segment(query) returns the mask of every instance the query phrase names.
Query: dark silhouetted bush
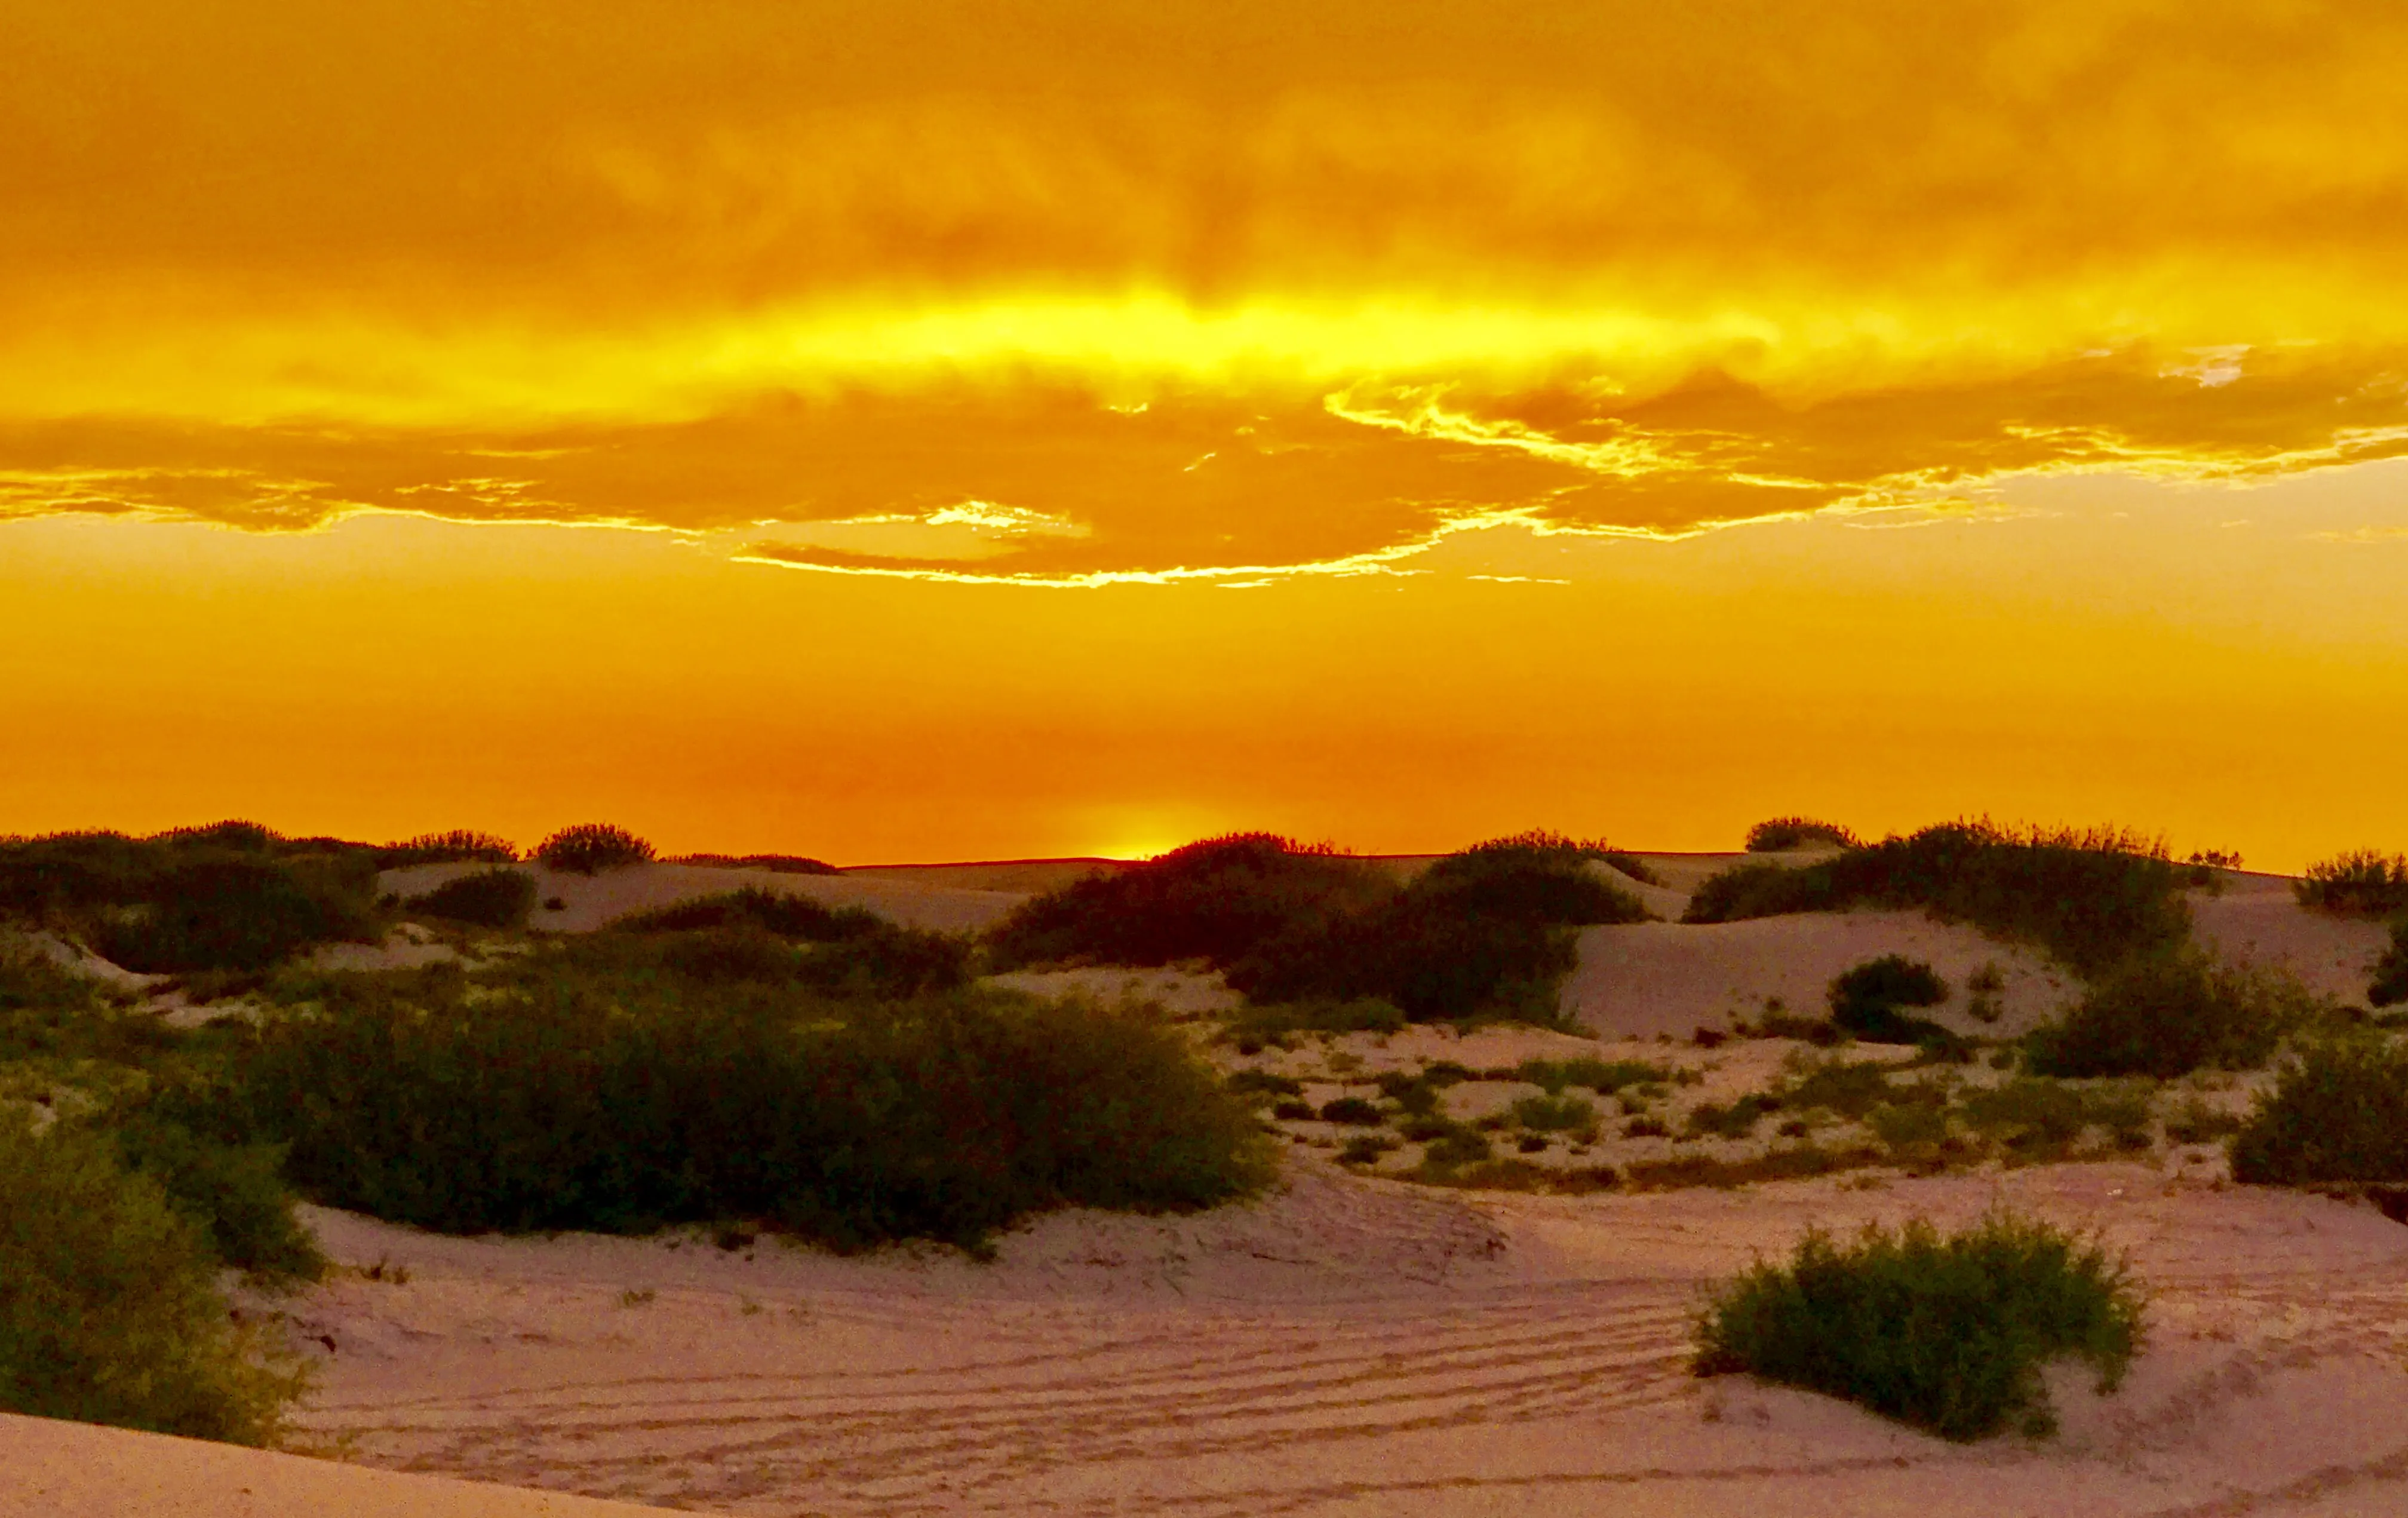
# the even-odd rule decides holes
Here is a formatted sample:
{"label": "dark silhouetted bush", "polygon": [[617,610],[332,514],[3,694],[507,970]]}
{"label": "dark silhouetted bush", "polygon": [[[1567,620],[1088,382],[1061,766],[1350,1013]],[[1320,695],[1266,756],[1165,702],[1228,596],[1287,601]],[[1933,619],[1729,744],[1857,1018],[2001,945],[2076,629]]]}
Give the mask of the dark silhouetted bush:
{"label": "dark silhouetted bush", "polygon": [[814,875],[835,875],[843,873],[838,867],[812,858],[785,855],[761,854],[736,856],[714,854],[689,854],[672,859],[668,862],[693,866],[759,869],[772,873]]}
{"label": "dark silhouetted bush", "polygon": [[1714,1293],[1697,1327],[1696,1374],[1743,1372],[1855,1401],[1877,1412],[1956,1440],[1978,1439],[2016,1424],[2035,1434],[2054,1427],[2041,1369],[2057,1355],[2079,1355],[2096,1368],[2102,1392],[2116,1386],[2142,1341],[2143,1302],[2125,1267],[2099,1248],[2044,1223],[1995,1214],[1969,1230],[1944,1236],[1920,1219],[1895,1232],[1870,1226],[1850,1246],[1811,1231],[1784,1265],[1763,1261]]}
{"label": "dark silhouetted bush", "polygon": [[514,869],[495,869],[457,877],[425,893],[406,899],[402,907],[411,913],[495,929],[510,929],[523,925],[535,904],[538,889],[532,875]]}
{"label": "dark silhouetted bush", "polygon": [[875,914],[859,907],[831,908],[808,896],[745,886],[738,890],[690,899],[667,906],[615,918],[609,927],[616,932],[656,932],[747,926],[799,942],[830,943],[873,935],[890,924]]}
{"label": "dark silhouetted bush", "polygon": [[591,823],[572,826],[551,835],[536,847],[534,859],[554,870],[591,875],[602,871],[640,865],[653,860],[653,848],[648,842],[613,824]]}
{"label": "dark silhouetted bush", "polygon": [[1718,922],[1799,912],[1833,911],[1862,905],[1924,908],[1943,920],[1969,922],[1999,937],[2037,944],[2085,976],[2103,973],[2136,954],[2168,950],[2186,941],[2190,918],[2181,895],[2187,876],[2157,842],[2116,830],[2009,830],[1978,820],[1939,825],[1794,869],[1770,863],[1743,863],[1707,880],[1693,895],[1684,922]]}
{"label": "dark silhouetted bush", "polygon": [[1362,1098],[1350,1096],[1337,1098],[1323,1104],[1318,1112],[1319,1119],[1326,1122],[1353,1125],[1377,1125],[1384,1122],[1385,1115],[1376,1104]]}
{"label": "dark silhouetted bush", "polygon": [[1928,1020],[1901,1015],[1899,1007],[1935,1005],[1947,999],[1947,985],[1928,963],[1891,954],[1862,962],[1835,978],[1828,991],[1831,1020],[1836,1027],[1868,1043],[1917,1043],[1945,1031]]}
{"label": "dark silhouetted bush", "polygon": [[2285,1034],[2315,1017],[2319,1005],[2297,982],[2267,973],[2218,968],[2193,952],[2139,958],[2094,986],[2060,1023],[2037,1030],[2027,1042],[2028,1065],[2035,1074],[2071,1077],[2139,1076],[2171,1078],[2202,1067],[2246,1069],[2264,1063]]}
{"label": "dark silhouetted bush", "polygon": [[2379,1008],[2408,1002],[2408,916],[2402,916],[2389,924],[2390,941],[2386,950],[2376,962],[2367,994],[2369,1005]]}
{"label": "dark silhouetted bush", "polygon": [[172,1207],[203,1230],[217,1259],[265,1284],[279,1285],[316,1280],[327,1265],[314,1239],[294,1215],[292,1195],[281,1179],[282,1150],[273,1144],[221,1142],[155,1110],[136,1110],[107,1127],[127,1166],[155,1181]]}
{"label": "dark silhouetted bush", "polygon": [[0,1410],[261,1445],[276,1434],[285,1403],[300,1390],[298,1377],[260,1363],[251,1342],[234,1327],[213,1280],[217,1265],[199,1229],[174,1208],[152,1179],[126,1170],[106,1139],[61,1129],[37,1139],[16,1121],[0,1121]]}
{"label": "dark silhouetted bush", "polygon": [[516,846],[496,836],[471,830],[453,830],[442,832],[423,834],[404,841],[388,844],[374,850],[378,869],[386,870],[438,862],[481,862],[502,864],[518,862]]}
{"label": "dark silhouetted bush", "polygon": [[1761,821],[1751,828],[1745,839],[1745,850],[1751,853],[1784,852],[1819,844],[1846,849],[1860,846],[1860,839],[1851,831],[1841,825],[1799,816],[1787,816]]}
{"label": "dark silhouetted bush", "polygon": [[2260,1096],[2231,1149],[2232,1174],[2244,1183],[2301,1184],[2323,1182],[2408,1183],[2408,1051],[2370,1038],[2333,1042],[2311,1048],[2279,1074],[2273,1092]]}
{"label": "dark silhouetted bush", "polygon": [[1650,914],[1637,899],[1587,868],[1591,860],[1606,860],[1610,851],[1549,833],[1534,832],[1489,841],[1433,862],[1404,893],[1430,910],[1559,927],[1647,921]]}
{"label": "dark silhouetted bush", "polygon": [[2358,850],[2314,864],[2293,887],[2300,904],[2313,909],[2349,915],[2383,917],[2408,911],[2408,855],[2386,855],[2372,850]]}
{"label": "dark silhouetted bush", "polygon": [[1026,902],[989,935],[990,950],[1001,967],[1071,961],[1149,966],[1198,958],[1224,966],[1234,962],[1271,937],[1313,928],[1386,896],[1392,889],[1383,875],[1363,861],[1265,833],[1243,833],[1198,841],[1115,874],[1092,875]]}
{"label": "dark silhouetted bush", "polygon": [[265,969],[310,944],[367,931],[357,917],[345,913],[331,892],[314,890],[288,866],[265,859],[227,858],[203,859],[175,866],[150,883],[148,900],[125,913],[103,920],[94,946],[107,958],[126,968],[144,973]]}
{"label": "dark silhouetted bush", "polygon": [[576,1228],[635,1232],[677,1220],[764,1219],[841,1248],[922,1236],[975,1247],[1023,1214],[1065,1204],[1159,1211],[1205,1207],[1261,1186],[1271,1163],[1250,1107],[1172,1033],[1133,1013],[971,991],[906,1003],[826,1001],[759,982],[698,983],[638,960],[604,967],[561,959],[472,979],[453,967],[330,985],[323,999],[269,1022],[245,1069],[250,1106],[270,1134],[289,1141],[288,1174],[312,1196],[386,1218],[447,1231]]}

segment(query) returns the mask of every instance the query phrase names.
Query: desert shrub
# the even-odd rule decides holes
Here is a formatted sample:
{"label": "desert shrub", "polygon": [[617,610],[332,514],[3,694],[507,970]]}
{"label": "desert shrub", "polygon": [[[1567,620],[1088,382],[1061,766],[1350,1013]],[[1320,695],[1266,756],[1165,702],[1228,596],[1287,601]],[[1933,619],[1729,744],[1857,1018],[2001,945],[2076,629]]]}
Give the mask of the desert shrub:
{"label": "desert shrub", "polygon": [[277,1430],[283,1406],[301,1388],[297,1376],[261,1362],[251,1343],[233,1325],[214,1282],[216,1263],[200,1230],[174,1208],[152,1179],[127,1170],[105,1138],[61,1129],[37,1139],[17,1122],[0,1121],[0,1410],[253,1444],[266,1444]]}
{"label": "desert shrub", "polygon": [[1383,1135],[1360,1135],[1350,1139],[1340,1149],[1337,1157],[1340,1163],[1345,1164],[1375,1164],[1383,1155],[1398,1147],[1396,1141]]}
{"label": "desert shrub", "polygon": [[1784,1265],[1762,1261],[1713,1294],[1696,1327],[1695,1373],[1708,1376],[1740,1371],[1839,1396],[1954,1440],[1980,1439],[2015,1423],[2036,1434],[2054,1426],[2041,1369],[2056,1356],[2076,1355],[2091,1363],[2103,1392],[2115,1387],[2142,1341],[2143,1303],[2125,1266],[2097,1246],[2042,1222],[1997,1213],[1965,1231],[1943,1236],[1920,1219],[1895,1232],[1871,1225],[1850,1246],[1811,1230]]}
{"label": "desert shrub", "polygon": [[1514,918],[1470,916],[1410,891],[1383,907],[1268,943],[1226,971],[1226,982],[1257,1002],[1350,1002],[1373,998],[1394,1005],[1412,1021],[1499,1016],[1543,1023],[1555,1020],[1554,986],[1577,961],[1570,933],[1546,924]]}
{"label": "desert shrub", "polygon": [[518,862],[516,846],[503,838],[471,830],[452,830],[441,832],[428,833],[385,845],[373,851],[378,870],[387,870],[437,862],[479,862],[503,864]]}
{"label": "desert shrub", "polygon": [[2184,1104],[2166,1118],[2164,1126],[2168,1140],[2180,1144],[2198,1144],[2232,1136],[2245,1125],[2239,1116],[2212,1107],[2193,1093]]}
{"label": "desert shrub", "polygon": [[1567,1061],[1526,1060],[1503,1076],[1540,1086],[1551,1095],[1559,1093],[1568,1087],[1580,1087],[1609,1095],[1628,1087],[1670,1080],[1670,1073],[1659,1067],[1634,1061],[1605,1062],[1589,1056]]}
{"label": "desert shrub", "polygon": [[1899,1007],[1937,1005],[1949,994],[1944,981],[1925,962],[1889,955],[1862,962],[1834,978],[1828,991],[1831,1020],[1836,1027],[1870,1043],[1915,1043],[1942,1031],[1935,1023],[1901,1015]]}
{"label": "desert shrub", "polygon": [[1765,1114],[1778,1109],[1782,1104],[1779,1097],[1752,1092],[1727,1104],[1702,1104],[1691,1111],[1687,1120],[1687,1135],[1692,1137],[1708,1135],[1735,1139],[1749,1135]]}
{"label": "desert shrub", "polygon": [[107,1126],[126,1166],[156,1182],[170,1206],[202,1230],[215,1257],[264,1284],[280,1285],[318,1279],[327,1265],[313,1237],[294,1215],[292,1195],[281,1179],[282,1149],[274,1144],[222,1142],[156,1111],[138,1110]]}
{"label": "desert shrub", "polygon": [[286,862],[228,856],[199,859],[175,865],[150,882],[146,901],[104,919],[95,936],[98,951],[118,964],[143,974],[217,970],[262,971],[314,942],[372,933],[374,925],[329,882],[320,885]]}
{"label": "desert shrub", "polygon": [[1744,846],[1749,853],[1791,851],[1813,844],[1823,844],[1843,848],[1858,847],[1861,842],[1853,831],[1841,825],[1799,816],[1787,816],[1761,821],[1749,829]]}
{"label": "desert shrub", "polygon": [[534,860],[554,870],[591,875],[604,870],[630,867],[651,861],[655,855],[652,845],[624,829],[608,823],[588,823],[565,828],[547,838],[534,850]]}
{"label": "desert shrub", "polygon": [[621,917],[608,926],[616,932],[652,932],[749,926],[789,939],[821,944],[874,935],[887,920],[862,907],[831,908],[808,896],[748,886],[733,891],[694,898],[660,908]]}
{"label": "desert shrub", "polygon": [[2376,961],[2367,995],[2370,1006],[2380,1008],[2408,1001],[2408,915],[2402,915],[2389,925],[2390,941],[2386,950]]}
{"label": "desert shrub", "polygon": [[2311,1048],[2281,1072],[2272,1092],[2261,1095],[2231,1148],[2231,1165],[2236,1180],[2277,1185],[2325,1182],[2408,1182],[2408,1050],[2368,1038],[2324,1043]]}
{"label": "desert shrub", "polygon": [[1284,1121],[1298,1121],[1314,1120],[1316,1117],[1315,1109],[1310,1105],[1300,1100],[1282,1100],[1274,1104],[1272,1113],[1274,1119]]}
{"label": "desert shrub", "polygon": [[1799,1110],[1823,1109],[1850,1120],[1862,1120],[1876,1106],[1892,1101],[1895,1091],[1885,1065],[1870,1062],[1844,1063],[1834,1060],[1809,1065],[1776,1092],[1784,1106]]}
{"label": "desert shrub", "polygon": [[1246,1005],[1226,1019],[1231,1035],[1240,1042],[1276,1042],[1297,1033],[1356,1033],[1391,1034],[1401,1030],[1408,1020],[1403,1011],[1392,1003],[1379,997],[1359,997],[1349,1000],[1324,998]]}
{"label": "desert shrub", "polygon": [[2314,864],[2293,887],[2302,906],[2341,914],[2383,917],[2408,911],[2408,855],[2385,855],[2375,850],[2357,850]]}
{"label": "desert shrub", "polygon": [[1735,1160],[1697,1154],[1630,1164],[1622,1177],[1628,1189],[1642,1192],[1698,1188],[1728,1189],[1747,1185],[1813,1178],[1882,1163],[1883,1155],[1872,1149],[1828,1150],[1804,1143]]}
{"label": "desert shrub", "polygon": [[1078,960],[1129,965],[1159,965],[1195,958],[1226,967],[1270,937],[1324,923],[1355,907],[1380,900],[1392,890],[1384,877],[1365,862],[1266,833],[1243,833],[1198,841],[1115,874],[1092,875],[1026,902],[989,934],[989,948],[1000,967]]}
{"label": "desert shrub", "polygon": [[701,853],[675,857],[667,862],[695,866],[758,869],[772,873],[811,875],[835,875],[842,873],[839,867],[813,858],[771,854],[756,854],[738,856]]}
{"label": "desert shrub", "polygon": [[2020,1159],[2030,1160],[2064,1153],[2088,1128],[2100,1127],[2120,1137],[2143,1132],[2149,1119],[2149,1096],[2143,1085],[2122,1084],[2085,1089],[2043,1077],[2020,1077],[1996,1088],[1968,1092],[1960,1107],[1969,1127],[2000,1142]]}
{"label": "desert shrub", "polygon": [[1297,1080],[1269,1072],[1250,1069],[1236,1071],[1227,1077],[1227,1084],[1233,1092],[1253,1095],[1297,1097],[1302,1095],[1302,1083]]}
{"label": "desert shrub", "polygon": [[1492,1145],[1485,1135],[1467,1127],[1456,1126],[1426,1144],[1424,1150],[1424,1164],[1429,1168],[1440,1169],[1487,1163],[1494,1157]]}
{"label": "desert shrub", "polygon": [[1384,1124],[1385,1115],[1376,1104],[1359,1097],[1344,1096],[1324,1103],[1317,1113],[1320,1120],[1333,1123],[1368,1126]]}
{"label": "desert shrub", "polygon": [[1703,923],[1868,905],[1924,908],[1943,920],[1970,922],[1997,937],[2037,944],[2085,976],[2102,973],[2136,954],[2175,947],[2186,939],[2190,918],[2180,894],[2186,877],[2157,842],[2118,830],[2009,830],[1984,819],[1939,825],[1800,867],[1743,863],[1705,881],[1693,895],[1684,921]]}
{"label": "desert shrub", "polygon": [[46,1058],[106,1060],[133,1063],[170,1043],[173,1035],[154,1019],[122,1010],[105,1000],[92,982],[30,949],[0,942],[0,1061]]}
{"label": "desert shrub", "polygon": [[1586,1100],[1574,1095],[1557,1094],[1519,1098],[1513,1103],[1511,1111],[1514,1123],[1525,1129],[1542,1133],[1595,1130],[1598,1120],[1595,1107]]}
{"label": "desert shrub", "polygon": [[270,1020],[243,1067],[248,1103],[270,1135],[290,1143],[286,1171],[308,1195],[385,1218],[451,1232],[571,1228],[636,1232],[676,1220],[763,1219],[842,1248],[921,1236],[977,1246],[1027,1212],[1067,1204],[1154,1211],[1204,1207],[1261,1186],[1270,1163],[1250,1106],[1169,1031],[1132,1012],[979,991],[903,1002],[837,1002],[755,981],[700,984],[636,962],[472,979],[453,967],[331,984],[323,999]]}
{"label": "desert shrub", "polygon": [[1891,1103],[1875,1106],[1867,1113],[1863,1120],[1880,1141],[1897,1150],[1937,1143],[1946,1136],[1948,1128],[1946,1108],[1936,1104]]}
{"label": "desert shrub", "polygon": [[405,911],[495,929],[511,929],[523,924],[534,905],[538,891],[533,875],[517,869],[494,869],[457,877],[425,893],[408,898],[403,904]]}
{"label": "desert shrub", "polygon": [[1484,842],[1433,862],[1405,892],[1436,910],[1552,925],[1580,926],[1643,921],[1650,916],[1637,899],[1587,868],[1590,861],[1609,860],[1613,851],[1548,832],[1531,832]]}
{"label": "desert shrub", "polygon": [[2093,987],[2061,1022],[2035,1031],[2027,1044],[2028,1067],[2037,1075],[2074,1077],[2143,1075],[2167,1079],[2204,1067],[2245,1070],[2263,1063],[2286,1032],[2308,1021],[2319,1010],[2313,997],[2292,980],[2269,973],[2220,968],[2193,953],[2138,959]]}

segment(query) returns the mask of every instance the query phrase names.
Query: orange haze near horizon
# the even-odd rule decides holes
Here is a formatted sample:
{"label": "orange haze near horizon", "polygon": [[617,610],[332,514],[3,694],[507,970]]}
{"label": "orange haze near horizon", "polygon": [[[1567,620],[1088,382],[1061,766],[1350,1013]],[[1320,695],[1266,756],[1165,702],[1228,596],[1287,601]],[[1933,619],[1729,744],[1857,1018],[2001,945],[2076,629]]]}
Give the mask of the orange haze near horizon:
{"label": "orange haze near horizon", "polygon": [[377,837],[471,825],[519,838],[608,816],[673,849],[788,850],[849,861],[1152,851],[1205,832],[1258,825],[1383,852],[1437,849],[1537,824],[1659,848],[1727,848],[1757,817],[1803,808],[1877,832],[1961,814],[2128,824],[2285,869],[2345,847],[2408,844],[2408,11],[2372,0],[1635,5],[664,4],[82,6],[23,0],[0,33],[0,831],[256,817],[287,831]]}

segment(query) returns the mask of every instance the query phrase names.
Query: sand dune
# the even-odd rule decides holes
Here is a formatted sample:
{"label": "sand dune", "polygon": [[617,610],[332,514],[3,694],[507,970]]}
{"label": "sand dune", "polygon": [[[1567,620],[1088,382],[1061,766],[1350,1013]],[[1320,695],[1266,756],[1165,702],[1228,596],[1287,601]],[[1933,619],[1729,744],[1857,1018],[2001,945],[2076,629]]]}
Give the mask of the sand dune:
{"label": "sand dune", "polygon": [[[1987,1514],[2051,1510],[2107,1514],[2370,1512],[2408,1509],[2408,1436],[2387,1413],[2408,1403],[2408,1229],[2325,1199],[2176,1182],[2143,1165],[2079,1165],[1853,1187],[1829,1179],[1752,1189],[1568,1199],[1444,1193],[1338,1176],[1308,1159],[1268,1203],[1185,1220],[1060,1214],[1010,1237],[992,1268],[931,1251],[846,1260],[762,1243],[725,1252],[704,1240],[447,1240],[331,1213],[318,1221],[338,1257],[386,1265],[381,1281],[352,1276],[294,1305],[300,1328],[335,1341],[308,1422],[374,1463],[736,1513],[1382,1513]],[[2103,1401],[2069,1386],[2059,1440],[1948,1446],[1822,1398],[1685,1375],[1685,1325],[1701,1284],[1805,1227],[1921,1214],[1961,1221],[2001,1200],[2106,1235],[2155,1291],[2156,1337],[2125,1392]]]}
{"label": "sand dune", "polygon": [[2221,894],[2191,893],[2195,935],[2211,952],[2230,962],[2286,967],[2314,990],[2348,1004],[2362,1005],[2375,961],[2388,941],[2387,928],[2380,922],[2308,910],[2297,904],[2289,877],[2232,873],[2226,875]]}
{"label": "sand dune", "polygon": [[0,1414],[0,1512],[34,1518],[657,1518],[662,1510],[433,1476],[403,1474],[314,1459],[110,1428]]}

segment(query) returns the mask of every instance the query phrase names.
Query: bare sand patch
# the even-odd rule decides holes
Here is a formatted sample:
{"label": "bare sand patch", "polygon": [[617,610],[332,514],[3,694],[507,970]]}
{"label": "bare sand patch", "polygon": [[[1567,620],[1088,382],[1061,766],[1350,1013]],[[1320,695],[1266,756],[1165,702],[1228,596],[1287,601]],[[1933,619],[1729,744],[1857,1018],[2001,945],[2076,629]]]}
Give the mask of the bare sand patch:
{"label": "bare sand patch", "polygon": [[[1688,1036],[1700,1027],[1728,1033],[1739,1021],[1759,1019],[1774,998],[1791,1015],[1820,1018],[1831,980],[1856,963],[1889,953],[1927,961],[1951,985],[1948,1002],[1915,1012],[1968,1035],[2015,1036],[2057,1014],[2080,990],[2079,979],[2034,949],[1999,943],[1968,925],[1941,923],[1920,910],[1865,910],[1774,917],[1715,924],[1647,923],[1588,928],[1579,934],[1579,964],[1564,983],[1559,1005],[1565,1016],[1606,1037]],[[1967,979],[1985,965],[1997,965],[2002,979],[2000,1019],[1987,1025],[1968,1014]]]}
{"label": "bare sand patch", "polygon": [[2220,894],[2196,891],[2190,896],[2195,935],[2205,948],[2227,962],[2286,969],[2313,990],[2349,1005],[2363,1005],[2375,961],[2388,943],[2387,928],[2382,922],[2310,910],[2297,903],[2290,877],[2227,873]]}
{"label": "bare sand patch", "polygon": [[[807,875],[759,869],[652,863],[598,872],[593,875],[558,872],[538,864],[513,866],[536,876],[539,904],[560,900],[559,910],[539,904],[531,920],[532,927],[553,932],[589,932],[626,915],[748,887],[807,897],[834,908],[859,906],[906,926],[944,932],[978,932],[995,924],[1025,899],[1025,893],[929,885],[847,875]],[[453,878],[496,867],[479,863],[441,863],[384,872],[379,875],[379,892],[407,896],[424,893]]]}

